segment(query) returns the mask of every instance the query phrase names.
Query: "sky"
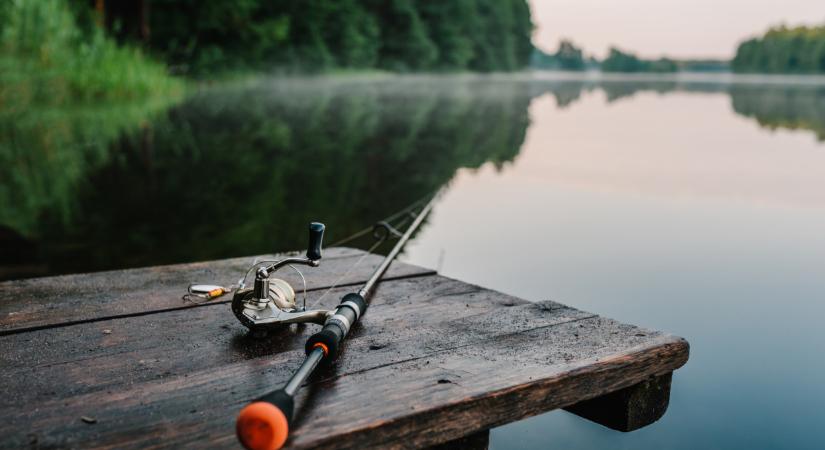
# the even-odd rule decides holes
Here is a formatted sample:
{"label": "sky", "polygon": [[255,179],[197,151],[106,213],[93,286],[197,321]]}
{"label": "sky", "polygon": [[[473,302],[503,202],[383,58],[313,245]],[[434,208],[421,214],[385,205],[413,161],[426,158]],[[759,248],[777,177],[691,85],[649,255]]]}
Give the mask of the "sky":
{"label": "sky", "polygon": [[644,57],[659,57],[665,55],[678,58],[732,58],[739,42],[762,32],[773,25],[825,24],[825,0],[529,0],[535,25],[533,39],[536,46],[548,52],[556,51],[560,37],[570,39],[588,54],[604,57],[611,45],[634,52]]}

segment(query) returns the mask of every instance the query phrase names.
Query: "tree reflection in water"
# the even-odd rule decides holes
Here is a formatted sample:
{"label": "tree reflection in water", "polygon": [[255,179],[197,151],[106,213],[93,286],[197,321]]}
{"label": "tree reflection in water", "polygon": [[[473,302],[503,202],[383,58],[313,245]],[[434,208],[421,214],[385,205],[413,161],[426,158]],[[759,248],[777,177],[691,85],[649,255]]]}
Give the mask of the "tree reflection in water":
{"label": "tree reflection in water", "polygon": [[439,77],[412,76],[264,80],[251,85],[205,89],[172,107],[74,109],[57,112],[28,108],[0,116],[0,243],[3,247],[0,278],[84,271],[240,256],[301,248],[305,243],[305,224],[312,219],[328,223],[330,242],[368,225],[449,182],[459,168],[477,168],[487,163],[501,167],[518,156],[529,122],[529,103],[538,95],[553,94],[560,109],[575,105],[584,91],[603,90],[607,102],[623,101],[641,92],[717,93],[730,96],[734,112],[754,119],[763,127],[809,130],[825,141],[825,87],[813,85],[743,84],[657,80],[642,81],[554,79],[540,80],[522,77]]}

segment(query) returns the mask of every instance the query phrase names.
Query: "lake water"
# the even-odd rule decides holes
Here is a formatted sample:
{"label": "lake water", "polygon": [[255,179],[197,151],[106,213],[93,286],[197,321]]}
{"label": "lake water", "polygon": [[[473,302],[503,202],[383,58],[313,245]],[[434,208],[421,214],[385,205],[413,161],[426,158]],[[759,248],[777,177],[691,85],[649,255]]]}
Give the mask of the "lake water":
{"label": "lake water", "polygon": [[202,90],[175,104],[45,110],[23,109],[0,113],[0,277],[10,278],[240,256],[304,247],[306,221],[325,221],[330,243],[390,214],[446,183],[447,189],[403,256],[404,261],[439,269],[443,274],[533,300],[551,299],[616,319],[681,335],[691,342],[690,362],[675,373],[670,409],[658,423],[633,433],[614,432],[562,411],[550,413],[493,430],[490,446],[495,449],[596,448],[825,448],[825,354],[825,124],[825,82],[819,79],[716,76],[602,78],[539,74],[483,77],[366,77],[302,80],[279,80]]}

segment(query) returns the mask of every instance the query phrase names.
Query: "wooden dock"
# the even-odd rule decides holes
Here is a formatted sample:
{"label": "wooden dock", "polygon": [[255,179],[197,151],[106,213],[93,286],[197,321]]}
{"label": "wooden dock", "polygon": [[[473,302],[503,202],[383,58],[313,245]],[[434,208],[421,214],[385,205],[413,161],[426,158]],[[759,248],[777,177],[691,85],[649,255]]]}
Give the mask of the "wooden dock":
{"label": "wooden dock", "polygon": [[[395,261],[377,290],[367,314],[351,333],[336,364],[319,372],[298,398],[297,415],[287,448],[416,448],[432,446],[486,448],[488,429],[560,407],[619,431],[632,431],[659,419],[667,409],[672,372],[686,363],[690,346],[682,338],[621,323],[550,301],[534,303],[435,274],[430,270]],[[304,341],[318,326],[296,326],[262,339],[253,338],[231,313],[228,295],[198,307],[182,302],[181,297],[190,282],[234,283],[254,258],[237,259],[15,281],[0,283],[0,381],[4,394],[0,400],[0,448],[182,448],[239,448],[233,431],[237,412],[259,394],[284,382],[302,360]],[[357,249],[327,248],[320,268],[306,270],[310,302],[352,266],[362,253]],[[380,256],[370,255],[322,303],[332,308],[349,287],[364,281],[381,260]],[[279,274],[298,287],[300,281],[286,270]]]}

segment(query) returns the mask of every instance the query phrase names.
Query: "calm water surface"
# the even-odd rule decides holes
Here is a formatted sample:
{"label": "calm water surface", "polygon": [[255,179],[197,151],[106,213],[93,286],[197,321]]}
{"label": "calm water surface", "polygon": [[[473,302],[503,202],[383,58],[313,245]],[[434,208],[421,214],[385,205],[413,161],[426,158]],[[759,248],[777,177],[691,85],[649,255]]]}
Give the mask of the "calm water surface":
{"label": "calm water surface", "polygon": [[69,111],[10,111],[0,117],[1,275],[9,278],[245,255],[303,247],[305,221],[317,219],[327,222],[330,242],[388,214],[448,182],[448,189],[402,259],[439,270],[445,274],[532,300],[551,299],[628,322],[679,334],[691,341],[691,361],[675,374],[670,409],[660,422],[634,433],[614,432],[564,412],[553,412],[494,430],[491,445],[493,449],[528,448],[825,448],[824,372],[825,249],[825,84],[814,81],[738,78],[604,80],[525,76],[482,78],[394,78],[264,82],[259,85],[205,90],[173,106]]}

